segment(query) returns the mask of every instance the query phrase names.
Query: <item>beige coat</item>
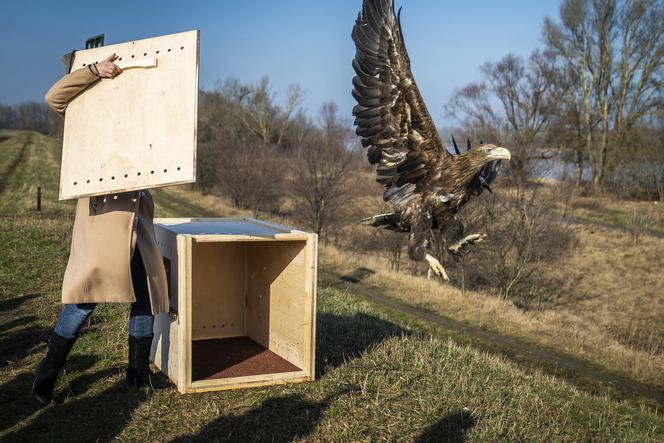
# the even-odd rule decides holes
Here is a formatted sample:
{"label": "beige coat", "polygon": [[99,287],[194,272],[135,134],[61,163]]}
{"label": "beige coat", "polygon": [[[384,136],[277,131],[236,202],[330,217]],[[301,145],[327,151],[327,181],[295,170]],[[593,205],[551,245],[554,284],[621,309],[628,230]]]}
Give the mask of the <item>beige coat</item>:
{"label": "beige coat", "polygon": [[[131,279],[130,260],[135,246],[139,247],[148,279],[148,287],[153,314],[169,311],[169,305],[166,275],[161,254],[156,243],[153,223],[154,205],[151,194],[147,190],[128,192],[78,199],[69,259],[63,280],[62,303],[111,302],[135,302],[135,297]],[[63,116],[69,102],[99,81],[113,81],[101,79],[88,68],[84,67],[67,74],[52,86],[45,96],[46,104]]]}

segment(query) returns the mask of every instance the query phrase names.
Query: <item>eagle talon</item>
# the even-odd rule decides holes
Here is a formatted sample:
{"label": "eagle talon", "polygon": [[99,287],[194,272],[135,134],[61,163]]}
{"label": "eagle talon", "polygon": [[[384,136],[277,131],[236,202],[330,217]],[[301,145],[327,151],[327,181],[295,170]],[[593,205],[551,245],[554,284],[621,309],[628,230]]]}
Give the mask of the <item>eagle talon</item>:
{"label": "eagle talon", "polygon": [[488,236],[484,232],[479,234],[471,234],[458,241],[454,244],[448,247],[448,251],[455,255],[459,255],[467,250],[468,247],[482,242],[486,240]]}
{"label": "eagle talon", "polygon": [[431,274],[432,272],[446,281],[449,281],[449,277],[446,272],[439,260],[429,254],[425,254],[425,258],[429,264],[429,269],[427,275],[427,279],[431,279]]}

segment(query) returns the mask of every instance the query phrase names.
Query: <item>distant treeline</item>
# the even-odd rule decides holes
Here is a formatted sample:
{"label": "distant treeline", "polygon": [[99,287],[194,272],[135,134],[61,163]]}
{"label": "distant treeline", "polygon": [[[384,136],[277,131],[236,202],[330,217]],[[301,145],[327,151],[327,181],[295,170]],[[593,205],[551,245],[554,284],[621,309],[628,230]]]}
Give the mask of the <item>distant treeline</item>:
{"label": "distant treeline", "polygon": [[62,133],[62,119],[53,112],[45,103],[41,102],[28,101],[17,105],[6,105],[0,104],[0,129],[34,130],[44,134],[59,137]]}

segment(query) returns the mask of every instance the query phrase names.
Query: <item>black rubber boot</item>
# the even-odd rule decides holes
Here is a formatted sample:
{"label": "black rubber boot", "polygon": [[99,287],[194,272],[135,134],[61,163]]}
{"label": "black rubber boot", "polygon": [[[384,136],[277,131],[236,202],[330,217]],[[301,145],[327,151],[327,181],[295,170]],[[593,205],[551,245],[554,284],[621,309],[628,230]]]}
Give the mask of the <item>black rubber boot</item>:
{"label": "black rubber boot", "polygon": [[42,360],[38,366],[35,379],[33,383],[33,393],[38,402],[46,406],[51,401],[54,388],[57,377],[61,369],[64,365],[67,357],[77,338],[69,339],[61,336],[53,332],[48,342],[48,351],[46,357]]}
{"label": "black rubber boot", "polygon": [[127,382],[129,386],[137,388],[150,388],[154,390],[167,388],[171,386],[164,377],[157,374],[153,374],[149,367],[149,359],[151,347],[153,339],[153,335],[145,337],[134,337],[130,335],[128,344],[129,348],[128,363],[126,374]]}

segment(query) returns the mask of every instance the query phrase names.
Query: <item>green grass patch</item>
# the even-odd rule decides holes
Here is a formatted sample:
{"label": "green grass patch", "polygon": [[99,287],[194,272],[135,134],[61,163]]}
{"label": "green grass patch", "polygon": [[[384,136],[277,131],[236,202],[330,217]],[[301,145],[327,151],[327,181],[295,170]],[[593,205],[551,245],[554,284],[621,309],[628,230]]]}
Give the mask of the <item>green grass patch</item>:
{"label": "green grass patch", "polygon": [[[68,252],[73,210],[67,203],[51,201],[41,214],[30,209],[30,199],[6,193],[0,196],[0,240],[5,248],[0,259],[0,396],[3,412],[0,416],[0,441],[8,441],[168,441],[620,441],[664,441],[664,419],[646,409],[582,393],[567,384],[536,371],[526,373],[513,364],[451,341],[432,336],[430,326],[332,288],[321,288],[318,292],[316,382],[182,396],[175,390],[146,394],[127,389],[123,382],[126,351],[128,304],[100,304],[76,345],[55,390],[55,402],[40,410],[29,396],[34,370],[45,351],[42,340],[48,336],[59,309],[59,288]],[[54,148],[47,143],[35,149],[8,182],[13,190],[22,190],[21,181],[40,178],[51,194],[58,182],[39,168],[39,156]],[[168,212],[178,210],[176,198]]]}

